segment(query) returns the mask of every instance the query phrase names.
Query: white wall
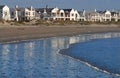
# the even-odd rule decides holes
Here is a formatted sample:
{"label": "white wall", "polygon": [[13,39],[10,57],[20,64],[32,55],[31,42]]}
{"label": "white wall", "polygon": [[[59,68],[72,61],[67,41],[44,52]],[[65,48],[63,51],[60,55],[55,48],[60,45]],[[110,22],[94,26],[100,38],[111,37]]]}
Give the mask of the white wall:
{"label": "white wall", "polygon": [[5,5],[2,10],[3,14],[2,17],[2,19],[6,20],[10,20],[10,11],[9,7]]}

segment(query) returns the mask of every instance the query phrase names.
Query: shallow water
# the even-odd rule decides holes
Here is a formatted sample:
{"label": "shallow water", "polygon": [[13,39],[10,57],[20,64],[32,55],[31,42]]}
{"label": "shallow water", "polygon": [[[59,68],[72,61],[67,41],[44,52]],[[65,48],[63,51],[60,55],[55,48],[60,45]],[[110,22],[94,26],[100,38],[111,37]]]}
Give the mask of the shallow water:
{"label": "shallow water", "polygon": [[94,66],[99,68],[103,70],[105,70],[111,73],[120,74],[120,37],[116,38],[112,38],[102,39],[98,39],[86,42],[78,43],[71,45],[69,49],[64,50],[64,53],[62,54],[65,54],[81,60],[89,63]]}
{"label": "shallow water", "polygon": [[88,66],[82,62],[80,62],[80,61],[63,55],[59,54],[59,50],[65,49],[69,48],[70,44],[78,43],[80,42],[84,42],[88,41],[92,39],[105,38],[117,37],[120,36],[120,33],[108,33],[104,34],[104,33],[102,34],[94,34],[90,35],[90,34],[76,36],[70,37],[57,37],[49,38],[38,40],[29,41],[21,42],[6,44],[0,44],[0,78],[120,78],[120,77],[113,75],[105,73],[99,70],[97,70]]}

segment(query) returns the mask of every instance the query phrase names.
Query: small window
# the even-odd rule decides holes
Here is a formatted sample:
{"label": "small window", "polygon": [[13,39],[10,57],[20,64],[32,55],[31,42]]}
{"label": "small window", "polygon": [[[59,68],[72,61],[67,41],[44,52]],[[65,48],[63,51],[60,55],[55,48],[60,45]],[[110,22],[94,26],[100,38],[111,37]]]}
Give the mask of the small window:
{"label": "small window", "polygon": [[26,12],[26,15],[28,15],[28,12]]}
{"label": "small window", "polygon": [[34,11],[33,14],[34,15],[35,15]]}
{"label": "small window", "polygon": [[30,16],[30,11],[29,14]]}
{"label": "small window", "polygon": [[12,12],[11,15],[14,15],[14,12]]}
{"label": "small window", "polygon": [[71,15],[74,16],[74,14]]}
{"label": "small window", "polygon": [[5,15],[7,15],[7,12],[4,12]]}
{"label": "small window", "polygon": [[63,13],[61,13],[61,17],[63,17]]}

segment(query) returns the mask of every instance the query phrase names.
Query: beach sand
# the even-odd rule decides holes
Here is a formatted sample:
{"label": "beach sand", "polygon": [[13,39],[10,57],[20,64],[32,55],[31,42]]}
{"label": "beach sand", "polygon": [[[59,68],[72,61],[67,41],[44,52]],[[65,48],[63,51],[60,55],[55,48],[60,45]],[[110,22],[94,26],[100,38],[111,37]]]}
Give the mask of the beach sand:
{"label": "beach sand", "polygon": [[66,25],[64,26],[0,26],[0,43],[15,41],[18,41],[32,39],[37,39],[50,37],[63,36],[69,36],[81,34],[95,33],[110,32],[120,32],[120,26],[112,25],[93,25],[85,26],[81,25],[83,26],[77,25]]}

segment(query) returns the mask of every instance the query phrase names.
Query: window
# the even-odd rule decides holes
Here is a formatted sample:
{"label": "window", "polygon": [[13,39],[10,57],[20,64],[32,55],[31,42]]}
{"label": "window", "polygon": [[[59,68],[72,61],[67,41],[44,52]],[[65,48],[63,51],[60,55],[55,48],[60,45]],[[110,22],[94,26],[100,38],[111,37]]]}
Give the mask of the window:
{"label": "window", "polygon": [[23,11],[22,13],[23,17],[25,14]]}
{"label": "window", "polygon": [[33,14],[34,15],[35,15],[34,11]]}
{"label": "window", "polygon": [[14,12],[12,12],[11,15],[14,15]]}
{"label": "window", "polygon": [[7,12],[4,12],[5,16],[7,15]]}
{"label": "window", "polygon": [[63,13],[61,13],[61,17],[63,17]]}
{"label": "window", "polygon": [[28,12],[26,12],[26,15],[28,15]]}
{"label": "window", "polygon": [[71,15],[74,16],[74,14]]}
{"label": "window", "polygon": [[78,16],[76,13],[75,17],[77,18]]}
{"label": "window", "polygon": [[29,14],[30,16],[30,11]]}

